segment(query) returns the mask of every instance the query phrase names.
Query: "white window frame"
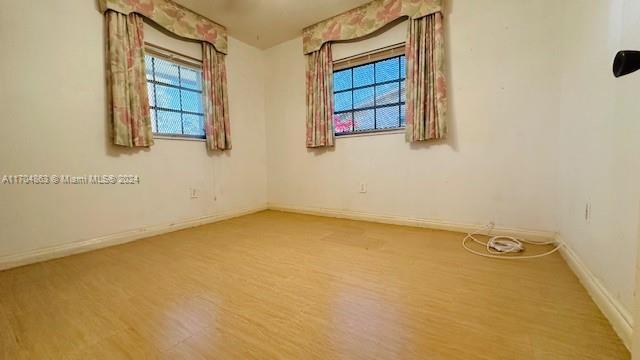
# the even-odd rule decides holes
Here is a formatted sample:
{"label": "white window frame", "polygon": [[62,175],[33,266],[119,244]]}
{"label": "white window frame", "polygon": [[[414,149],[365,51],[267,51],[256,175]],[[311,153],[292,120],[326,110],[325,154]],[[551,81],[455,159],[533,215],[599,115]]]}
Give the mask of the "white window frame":
{"label": "white window frame", "polygon": [[[203,65],[201,60],[148,42],[145,42],[145,52],[153,57],[162,59],[174,63],[180,67],[192,69],[201,73]],[[154,139],[182,140],[193,141],[206,141],[206,134],[201,136],[199,135],[181,134],[161,133],[157,132],[158,127],[156,123],[156,131],[152,133]],[[201,89],[203,112],[203,120],[204,118],[204,93]],[[151,111],[155,111],[156,106],[150,106]],[[181,114],[186,112],[180,110]],[[181,90],[184,90],[180,87],[177,87]],[[157,104],[155,100],[154,98],[154,104]],[[146,83],[150,83],[148,79]],[[166,84],[162,84],[161,85],[166,86]]]}

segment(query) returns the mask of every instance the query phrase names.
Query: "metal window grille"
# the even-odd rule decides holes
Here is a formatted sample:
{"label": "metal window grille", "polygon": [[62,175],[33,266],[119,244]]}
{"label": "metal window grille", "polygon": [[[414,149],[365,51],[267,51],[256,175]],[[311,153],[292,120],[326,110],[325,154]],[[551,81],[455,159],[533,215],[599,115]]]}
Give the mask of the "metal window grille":
{"label": "metal window grille", "polygon": [[194,138],[205,138],[204,125],[204,115],[202,93],[202,68],[194,65],[186,65],[171,58],[149,53],[145,54],[146,75],[151,113],[152,126],[154,135]]}
{"label": "metal window grille", "polygon": [[[405,127],[405,93],[406,63],[404,55],[398,55],[397,50],[394,55],[378,60],[369,62],[355,61],[358,65],[340,69],[334,72],[334,127],[336,135],[385,131],[401,129]],[[340,67],[334,64],[334,68]]]}

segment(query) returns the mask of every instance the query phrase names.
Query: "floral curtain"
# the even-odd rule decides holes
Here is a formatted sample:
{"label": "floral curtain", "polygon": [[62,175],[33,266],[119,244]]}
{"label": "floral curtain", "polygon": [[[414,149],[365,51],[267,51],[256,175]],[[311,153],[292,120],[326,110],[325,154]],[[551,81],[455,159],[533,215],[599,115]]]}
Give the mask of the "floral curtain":
{"label": "floral curtain", "polygon": [[331,49],[331,44],[327,43],[318,50],[307,55],[306,76],[306,98],[307,112],[306,135],[306,146],[309,148],[334,146],[333,109],[333,67]]}
{"label": "floral curtain", "polygon": [[446,123],[446,110],[447,104],[444,66],[443,16],[440,12],[417,19],[410,20],[406,50],[407,67],[406,90],[406,138],[410,142],[444,138],[447,130]]}
{"label": "floral curtain", "polygon": [[227,54],[227,33],[224,27],[170,0],[99,0],[100,8],[102,12],[110,10],[125,14],[137,13],[152,21],[172,33],[184,38],[206,42],[213,44],[219,52]]}
{"label": "floral curtain", "polygon": [[203,43],[203,88],[205,115],[205,130],[207,146],[210,150],[226,150],[231,148],[229,113],[227,86],[227,78],[225,60],[225,55],[216,51],[213,45],[207,43]]}
{"label": "floral curtain", "polygon": [[319,50],[323,44],[334,41],[340,41],[356,39],[369,35],[400,18],[405,17],[416,19],[438,12],[442,11],[442,0],[375,0],[366,4],[303,29],[303,50],[305,55]]}
{"label": "floral curtain", "polygon": [[109,10],[106,14],[107,48],[108,56],[107,70],[108,74],[109,109],[112,125],[113,144],[131,147],[147,147],[153,144],[152,131],[144,61],[143,18],[135,13],[126,15]]}

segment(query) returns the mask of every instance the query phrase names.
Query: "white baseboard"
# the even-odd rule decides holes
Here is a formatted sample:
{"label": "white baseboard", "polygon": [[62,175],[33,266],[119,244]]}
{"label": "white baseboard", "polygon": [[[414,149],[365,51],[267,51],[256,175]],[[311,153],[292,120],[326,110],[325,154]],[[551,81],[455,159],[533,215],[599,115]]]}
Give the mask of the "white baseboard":
{"label": "white baseboard", "polygon": [[0,270],[3,270],[80,253],[125,243],[140,239],[207,224],[266,210],[266,206],[244,209],[176,222],[151,226],[95,238],[81,241],[58,245],[56,246],[33,250],[11,255],[0,256]]}
{"label": "white baseboard", "polygon": [[[269,203],[268,209],[272,210],[330,217],[366,221],[389,224],[410,226],[464,233],[472,232],[482,228],[485,224],[474,224],[416,218],[411,218],[398,216],[374,214],[347,210],[339,210],[331,209],[302,207]],[[495,227],[493,233],[496,235],[515,236],[537,241],[548,241],[555,238],[555,232],[533,230],[502,227]]]}
{"label": "white baseboard", "polygon": [[560,253],[586,289],[595,303],[599,307],[629,351],[631,348],[633,321],[633,317],[626,309],[602,284],[594,274],[590,271],[586,265],[561,236],[557,234],[556,241],[561,244]]}

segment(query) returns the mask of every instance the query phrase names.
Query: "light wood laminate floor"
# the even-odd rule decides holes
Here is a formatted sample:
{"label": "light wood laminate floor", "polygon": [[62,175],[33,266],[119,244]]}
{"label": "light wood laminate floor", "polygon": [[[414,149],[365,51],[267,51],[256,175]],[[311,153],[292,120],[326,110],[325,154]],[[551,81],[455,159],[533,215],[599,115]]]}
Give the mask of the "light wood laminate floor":
{"label": "light wood laminate floor", "polygon": [[134,359],[153,358],[182,359],[493,359],[629,359],[629,354],[583,288],[559,255],[527,261],[501,261],[476,257],[465,252],[460,246],[461,234],[440,231],[268,211],[78,255],[0,272],[0,359]]}

